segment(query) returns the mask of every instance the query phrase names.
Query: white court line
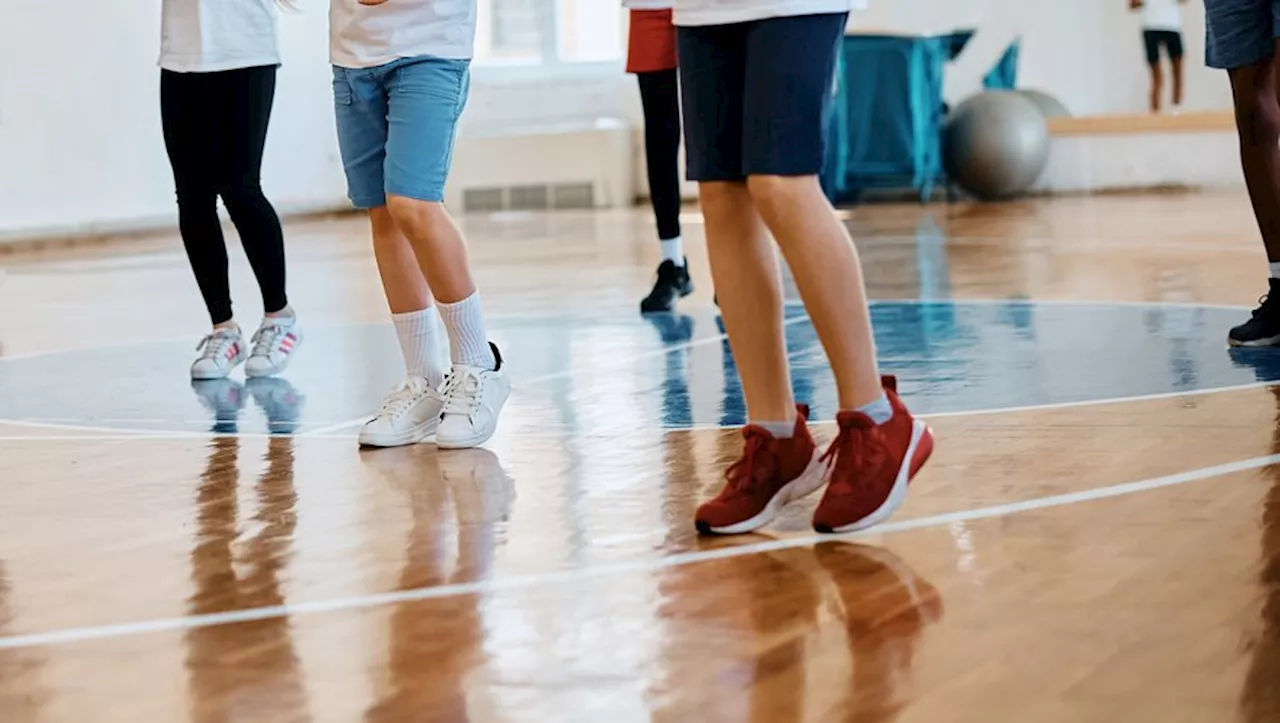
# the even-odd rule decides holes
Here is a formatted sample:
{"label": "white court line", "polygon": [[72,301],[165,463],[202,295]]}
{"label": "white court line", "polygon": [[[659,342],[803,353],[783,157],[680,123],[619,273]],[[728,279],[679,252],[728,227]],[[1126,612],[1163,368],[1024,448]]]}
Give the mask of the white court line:
{"label": "white court line", "polygon": [[987,519],[1133,494],[1200,481],[1280,463],[1280,454],[1273,454],[1145,480],[884,524],[864,532],[845,535],[808,534],[716,549],[692,551],[649,560],[508,577],[309,602],[250,608],[219,613],[56,630],[31,634],[0,637],[0,650],[24,648],[124,637],[151,633],[181,631],[256,621],[338,611],[358,610],[416,601],[526,589],[541,586],[623,574],[649,574],[666,569],[715,560],[809,546],[826,541],[871,537],[897,532],[943,526],[959,522]]}
{"label": "white court line", "polygon": [[[688,350],[708,345],[721,343],[728,338],[724,333],[682,343],[651,350],[629,357],[633,362],[654,357],[666,356],[675,352]],[[522,389],[569,376],[579,372],[573,368],[520,380],[512,391],[518,391]],[[366,422],[373,416],[372,412],[358,418],[318,428],[298,435],[304,437],[328,434]],[[784,327],[809,320],[807,314],[783,320]]]}

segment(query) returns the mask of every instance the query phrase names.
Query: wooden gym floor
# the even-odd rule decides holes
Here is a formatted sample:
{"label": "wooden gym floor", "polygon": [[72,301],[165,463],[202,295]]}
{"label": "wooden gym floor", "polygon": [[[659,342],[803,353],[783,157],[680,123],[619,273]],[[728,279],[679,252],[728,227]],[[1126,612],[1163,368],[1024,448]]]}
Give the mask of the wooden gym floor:
{"label": "wooden gym floor", "polygon": [[[184,374],[204,321],[177,239],[163,235],[86,248],[0,255],[0,720],[9,723],[184,721],[885,721],[1271,723],[1280,719],[1280,393],[1280,353],[1229,354],[1222,340],[1264,289],[1264,263],[1244,193],[1066,198],[989,207],[862,207],[849,215],[867,267],[882,357],[916,409],[931,416],[940,444],[902,512],[869,536],[820,539],[807,528],[811,499],[763,535],[706,541],[693,534],[690,516],[737,448],[743,406],[714,311],[697,217],[686,224],[699,291],[673,316],[644,321],[633,311],[656,262],[648,216],[641,211],[465,219],[480,281],[517,387],[499,436],[485,449],[442,455],[429,446],[359,453],[353,433],[400,371],[362,221],[349,217],[289,225],[291,294],[309,337],[282,381],[192,386]],[[791,307],[788,326],[798,394],[829,420],[834,392],[802,309]],[[246,326],[258,315],[252,277],[237,250],[233,284]]]}

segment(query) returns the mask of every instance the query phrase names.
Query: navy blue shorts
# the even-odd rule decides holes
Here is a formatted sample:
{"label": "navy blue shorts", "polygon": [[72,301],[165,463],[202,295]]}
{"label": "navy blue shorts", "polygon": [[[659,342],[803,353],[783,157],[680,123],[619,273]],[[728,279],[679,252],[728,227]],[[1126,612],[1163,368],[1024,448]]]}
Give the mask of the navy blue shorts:
{"label": "navy blue shorts", "polygon": [[771,18],[727,25],[678,28],[678,52],[686,141],[688,179],[695,181],[738,181],[752,175],[804,176],[820,174],[823,165],[837,54],[847,21],[847,13]]}
{"label": "navy blue shorts", "polygon": [[1210,67],[1229,70],[1257,63],[1271,57],[1274,53],[1276,39],[1280,37],[1280,0],[1205,0],[1206,28],[1206,64]]}

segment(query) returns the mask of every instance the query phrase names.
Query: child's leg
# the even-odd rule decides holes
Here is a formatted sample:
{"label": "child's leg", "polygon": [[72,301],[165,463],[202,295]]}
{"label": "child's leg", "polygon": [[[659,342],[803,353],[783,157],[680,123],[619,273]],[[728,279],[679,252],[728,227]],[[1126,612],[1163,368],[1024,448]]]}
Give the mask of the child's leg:
{"label": "child's leg", "polygon": [[1160,32],[1149,30],[1143,30],[1143,37],[1144,50],[1151,80],[1151,86],[1149,98],[1149,108],[1153,114],[1159,111],[1162,88],[1162,70],[1160,66]]}
{"label": "child's leg", "polygon": [[183,243],[214,328],[235,329],[229,287],[227,254],[220,221],[216,212],[217,196],[216,181],[225,134],[230,130],[221,128],[213,111],[219,99],[211,96],[215,78],[213,74],[180,73],[164,70],[161,74],[161,104],[164,139],[173,173],[179,214],[179,226]]}
{"label": "child's leg", "polygon": [[700,182],[699,191],[713,280],[734,359],[742,384],[749,420],[767,427],[776,423],[786,430],[792,426],[796,413],[790,382],[783,321],[782,285],[776,251],[745,184],[737,181]]}
{"label": "child's leg", "polygon": [[724,26],[681,28],[678,36],[689,177],[699,183],[712,271],[734,360],[746,399],[749,424],[744,430],[744,455],[727,469],[725,485],[716,497],[697,508],[695,526],[703,533],[735,534],[749,532],[769,523],[786,503],[810,494],[823,484],[822,466],[816,459],[816,448],[806,425],[807,409],[795,407],[792,400],[783,327],[783,301],[777,256],[748,192],[743,169],[746,39],[751,22]]}
{"label": "child's leg", "polygon": [[419,266],[431,289],[449,337],[453,366],[444,388],[445,401],[435,441],[440,448],[474,447],[488,440],[495,432],[499,413],[511,391],[500,354],[488,338],[484,323],[482,302],[471,275],[465,241],[442,203],[458,120],[465,104],[469,85],[469,62],[422,57],[395,62],[382,80],[388,101],[385,186],[388,212],[412,246]]}
{"label": "child's leg", "polygon": [[370,209],[370,217],[376,263],[393,320],[408,376],[425,378],[431,387],[440,388],[447,371],[447,364],[442,364],[440,350],[444,341],[437,332],[437,316],[430,289],[418,266],[412,246],[392,218],[386,206]]}
{"label": "child's leg", "polygon": [[646,164],[651,201],[654,212],[663,258],[652,291],[641,301],[641,311],[647,313],[671,311],[679,299],[695,291],[686,266],[679,217],[682,202],[678,164],[678,157],[681,133],[677,70],[673,69],[637,73],[644,113]]}
{"label": "child's leg", "polygon": [[[815,329],[831,363],[836,378],[841,410],[855,410],[884,399],[859,259],[851,239],[823,193],[818,178],[825,156],[823,132],[833,78],[836,44],[844,30],[844,15],[828,15],[778,19],[758,25],[748,37],[746,108],[748,113],[746,155],[748,187],[756,206],[783,251]],[[780,52],[788,58],[786,63],[777,62]]]}
{"label": "child's leg", "polygon": [[[652,203],[660,241],[678,241],[681,235],[679,216],[681,202],[678,157],[681,134],[679,112],[677,69],[641,73],[637,74],[644,114],[646,167]],[[683,253],[673,253],[664,257],[680,265],[684,264]]]}
{"label": "child's leg", "polygon": [[1182,105],[1184,91],[1184,67],[1183,63],[1184,49],[1181,33],[1171,33],[1168,48],[1172,79],[1172,103],[1175,110]]}
{"label": "child's leg", "polygon": [[1232,88],[1242,167],[1253,208],[1270,264],[1270,292],[1266,300],[1245,323],[1231,329],[1228,335],[1229,344],[1243,346],[1269,346],[1280,344],[1280,149],[1277,145],[1280,134],[1280,105],[1276,97],[1276,32],[1280,22],[1274,0],[1254,0],[1245,7],[1237,0],[1205,0],[1207,66],[1228,70]]}
{"label": "child's leg", "polygon": [[690,178],[698,182],[714,284],[746,402],[749,421],[789,429],[796,413],[790,386],[783,325],[783,304],[779,266],[774,249],[747,190],[742,168],[744,79],[747,23],[729,26],[685,28],[680,33],[681,78],[683,85],[685,131],[689,145],[687,164]]}
{"label": "child's leg", "polygon": [[439,388],[444,375],[437,360],[438,341],[431,295],[409,243],[393,221],[386,206],[384,169],[387,138],[387,100],[383,85],[386,68],[352,70],[335,67],[333,80],[338,136],[352,205],[370,211],[375,257],[406,365],[406,381],[388,394],[377,415],[360,430],[359,443],[364,446],[385,447],[412,444],[423,441],[437,430],[445,399]]}
{"label": "child's leg", "polygon": [[471,275],[465,241],[442,203],[457,123],[465,103],[469,81],[468,63],[461,61],[427,58],[401,64],[388,75],[388,130],[386,172],[387,210],[413,247],[418,263],[436,300],[450,338],[453,363],[490,370],[496,369],[497,361],[485,332],[481,299]]}
{"label": "child's leg", "polygon": [[814,529],[825,532],[846,532],[870,527],[889,517],[904,502],[909,483],[932,453],[932,436],[926,425],[913,418],[896,393],[896,380],[878,375],[874,340],[858,256],[846,231],[823,194],[818,177],[825,161],[827,121],[837,54],[848,16],[844,13],[773,18],[755,23],[747,34],[744,110],[744,169],[755,205],[780,245],[792,271],[809,316],[829,358],[837,382],[840,408],[836,418],[837,434],[826,453],[828,489],[814,514]]}

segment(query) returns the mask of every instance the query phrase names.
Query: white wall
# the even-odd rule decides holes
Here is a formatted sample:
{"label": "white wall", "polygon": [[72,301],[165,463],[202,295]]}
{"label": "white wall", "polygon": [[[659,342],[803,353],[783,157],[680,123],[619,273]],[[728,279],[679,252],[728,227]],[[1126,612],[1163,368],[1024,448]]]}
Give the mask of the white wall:
{"label": "white wall", "polygon": [[[175,215],[172,184],[161,135],[158,101],[159,2],[102,2],[98,0],[67,0],[57,4],[6,1],[0,31],[0,235],[17,235],[30,230],[57,232],[172,222]],[[335,141],[324,13],[310,11],[286,17],[282,24],[284,57],[264,172],[264,183],[283,209],[341,203],[344,193]]]}
{"label": "white wall", "polygon": [[[159,1],[64,0],[57,4],[5,1],[0,27],[0,241],[34,235],[84,233],[172,225],[176,218],[171,177],[162,141],[158,102]],[[301,13],[286,13],[281,21],[282,66],[262,177],[267,194],[283,212],[347,208],[333,119],[325,2],[308,2]],[[526,71],[495,76],[491,69],[475,68],[472,93],[463,128],[629,113],[628,81],[619,65],[551,80]]]}
{"label": "white wall", "polygon": [[[1019,85],[1044,89],[1061,99],[1075,115],[1141,112],[1147,108],[1148,79],[1138,16],[1128,10],[1128,0],[871,0],[867,10],[854,16],[853,27],[911,33],[938,33],[965,27],[979,29],[967,49],[947,70],[946,96],[952,103],[980,89],[981,77],[994,65],[1005,48],[1016,36],[1023,38]],[[1230,108],[1230,95],[1225,73],[1204,68],[1204,9],[1200,0],[1188,0],[1184,5],[1187,82],[1185,108],[1190,110]]]}

